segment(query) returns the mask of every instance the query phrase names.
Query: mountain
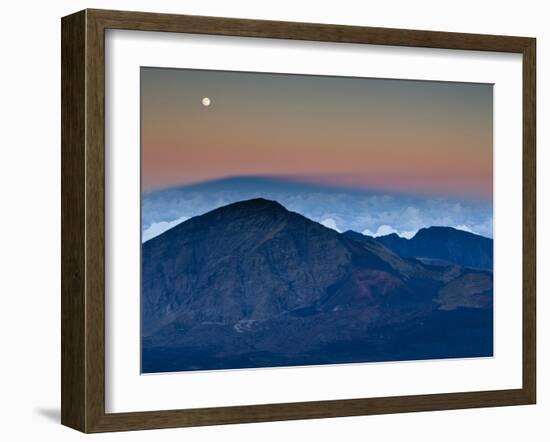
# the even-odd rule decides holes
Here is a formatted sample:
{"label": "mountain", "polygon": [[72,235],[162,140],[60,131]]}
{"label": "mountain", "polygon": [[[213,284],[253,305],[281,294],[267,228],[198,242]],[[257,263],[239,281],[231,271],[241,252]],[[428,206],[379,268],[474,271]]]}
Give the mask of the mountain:
{"label": "mountain", "polygon": [[[423,260],[427,263],[436,264],[454,263],[469,267],[492,270],[493,266],[493,240],[479,235],[449,227],[430,227],[419,230],[415,236],[410,239],[403,238],[394,233],[393,234],[373,238],[402,257],[415,257]],[[348,230],[345,235],[358,241],[362,241],[366,238],[371,241],[372,237]]]}
{"label": "mountain", "polygon": [[414,259],[404,259],[378,241],[365,237],[358,241],[286,209],[277,202],[259,198],[230,204],[184,222],[143,244],[142,249],[142,371],[151,372],[414,359],[492,355],[492,273],[468,269],[457,265],[431,266]]}

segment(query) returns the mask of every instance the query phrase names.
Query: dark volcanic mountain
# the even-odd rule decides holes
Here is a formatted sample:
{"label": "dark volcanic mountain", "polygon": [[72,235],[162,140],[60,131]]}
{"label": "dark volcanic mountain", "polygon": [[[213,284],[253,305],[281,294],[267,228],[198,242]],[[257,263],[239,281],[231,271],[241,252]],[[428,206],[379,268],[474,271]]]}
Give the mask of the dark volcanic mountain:
{"label": "dark volcanic mountain", "polygon": [[431,266],[414,259],[404,259],[376,240],[364,236],[358,240],[336,232],[286,209],[276,202],[263,199],[254,199],[225,206],[185,222],[142,245],[142,368],[144,372],[314,364],[490,355],[492,351],[492,273],[467,269],[457,265]]}
{"label": "dark volcanic mountain", "polygon": [[[434,264],[440,261],[458,264],[468,267],[493,270],[493,240],[479,235],[449,227],[430,227],[422,229],[411,239],[402,238],[395,233],[375,238],[374,239],[387,247],[402,257],[414,257],[424,259],[427,263],[432,259]],[[349,230],[345,235],[357,241],[363,241],[365,237],[371,240],[372,238]]]}

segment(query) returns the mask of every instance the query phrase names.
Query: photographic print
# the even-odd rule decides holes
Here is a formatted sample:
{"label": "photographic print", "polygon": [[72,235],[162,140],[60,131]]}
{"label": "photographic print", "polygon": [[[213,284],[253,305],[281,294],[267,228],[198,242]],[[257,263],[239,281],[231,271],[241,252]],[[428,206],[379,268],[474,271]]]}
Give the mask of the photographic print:
{"label": "photographic print", "polygon": [[492,84],[141,67],[141,373],[151,373],[485,357],[493,356],[493,88]]}

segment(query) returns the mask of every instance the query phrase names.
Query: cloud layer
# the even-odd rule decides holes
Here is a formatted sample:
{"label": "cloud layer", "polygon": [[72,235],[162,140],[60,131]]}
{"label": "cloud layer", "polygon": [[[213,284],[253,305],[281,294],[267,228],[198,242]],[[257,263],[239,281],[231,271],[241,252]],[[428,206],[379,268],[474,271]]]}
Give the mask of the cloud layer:
{"label": "cloud layer", "polygon": [[186,216],[182,216],[179,218],[174,220],[168,221],[164,221],[154,222],[148,227],[142,231],[142,243],[157,236],[174,227],[182,222],[183,222],[190,218]]}
{"label": "cloud layer", "polygon": [[485,202],[405,195],[309,188],[281,189],[276,186],[266,186],[261,183],[248,189],[219,186],[214,188],[197,186],[146,193],[142,195],[142,231],[144,241],[153,237],[187,219],[233,202],[260,197],[278,201],[289,210],[294,211],[337,231],[353,230],[374,236],[378,236],[395,233],[405,237],[412,237],[421,228],[433,226],[448,226],[490,237],[493,233],[492,203]]}

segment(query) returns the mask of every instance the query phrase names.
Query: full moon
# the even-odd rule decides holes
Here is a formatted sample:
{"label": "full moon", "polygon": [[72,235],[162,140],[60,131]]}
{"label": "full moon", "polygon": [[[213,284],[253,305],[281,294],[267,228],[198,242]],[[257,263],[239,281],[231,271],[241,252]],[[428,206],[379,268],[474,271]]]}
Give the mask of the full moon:
{"label": "full moon", "polygon": [[206,97],[202,98],[202,105],[207,107],[208,106],[211,104],[211,101],[209,97]]}

